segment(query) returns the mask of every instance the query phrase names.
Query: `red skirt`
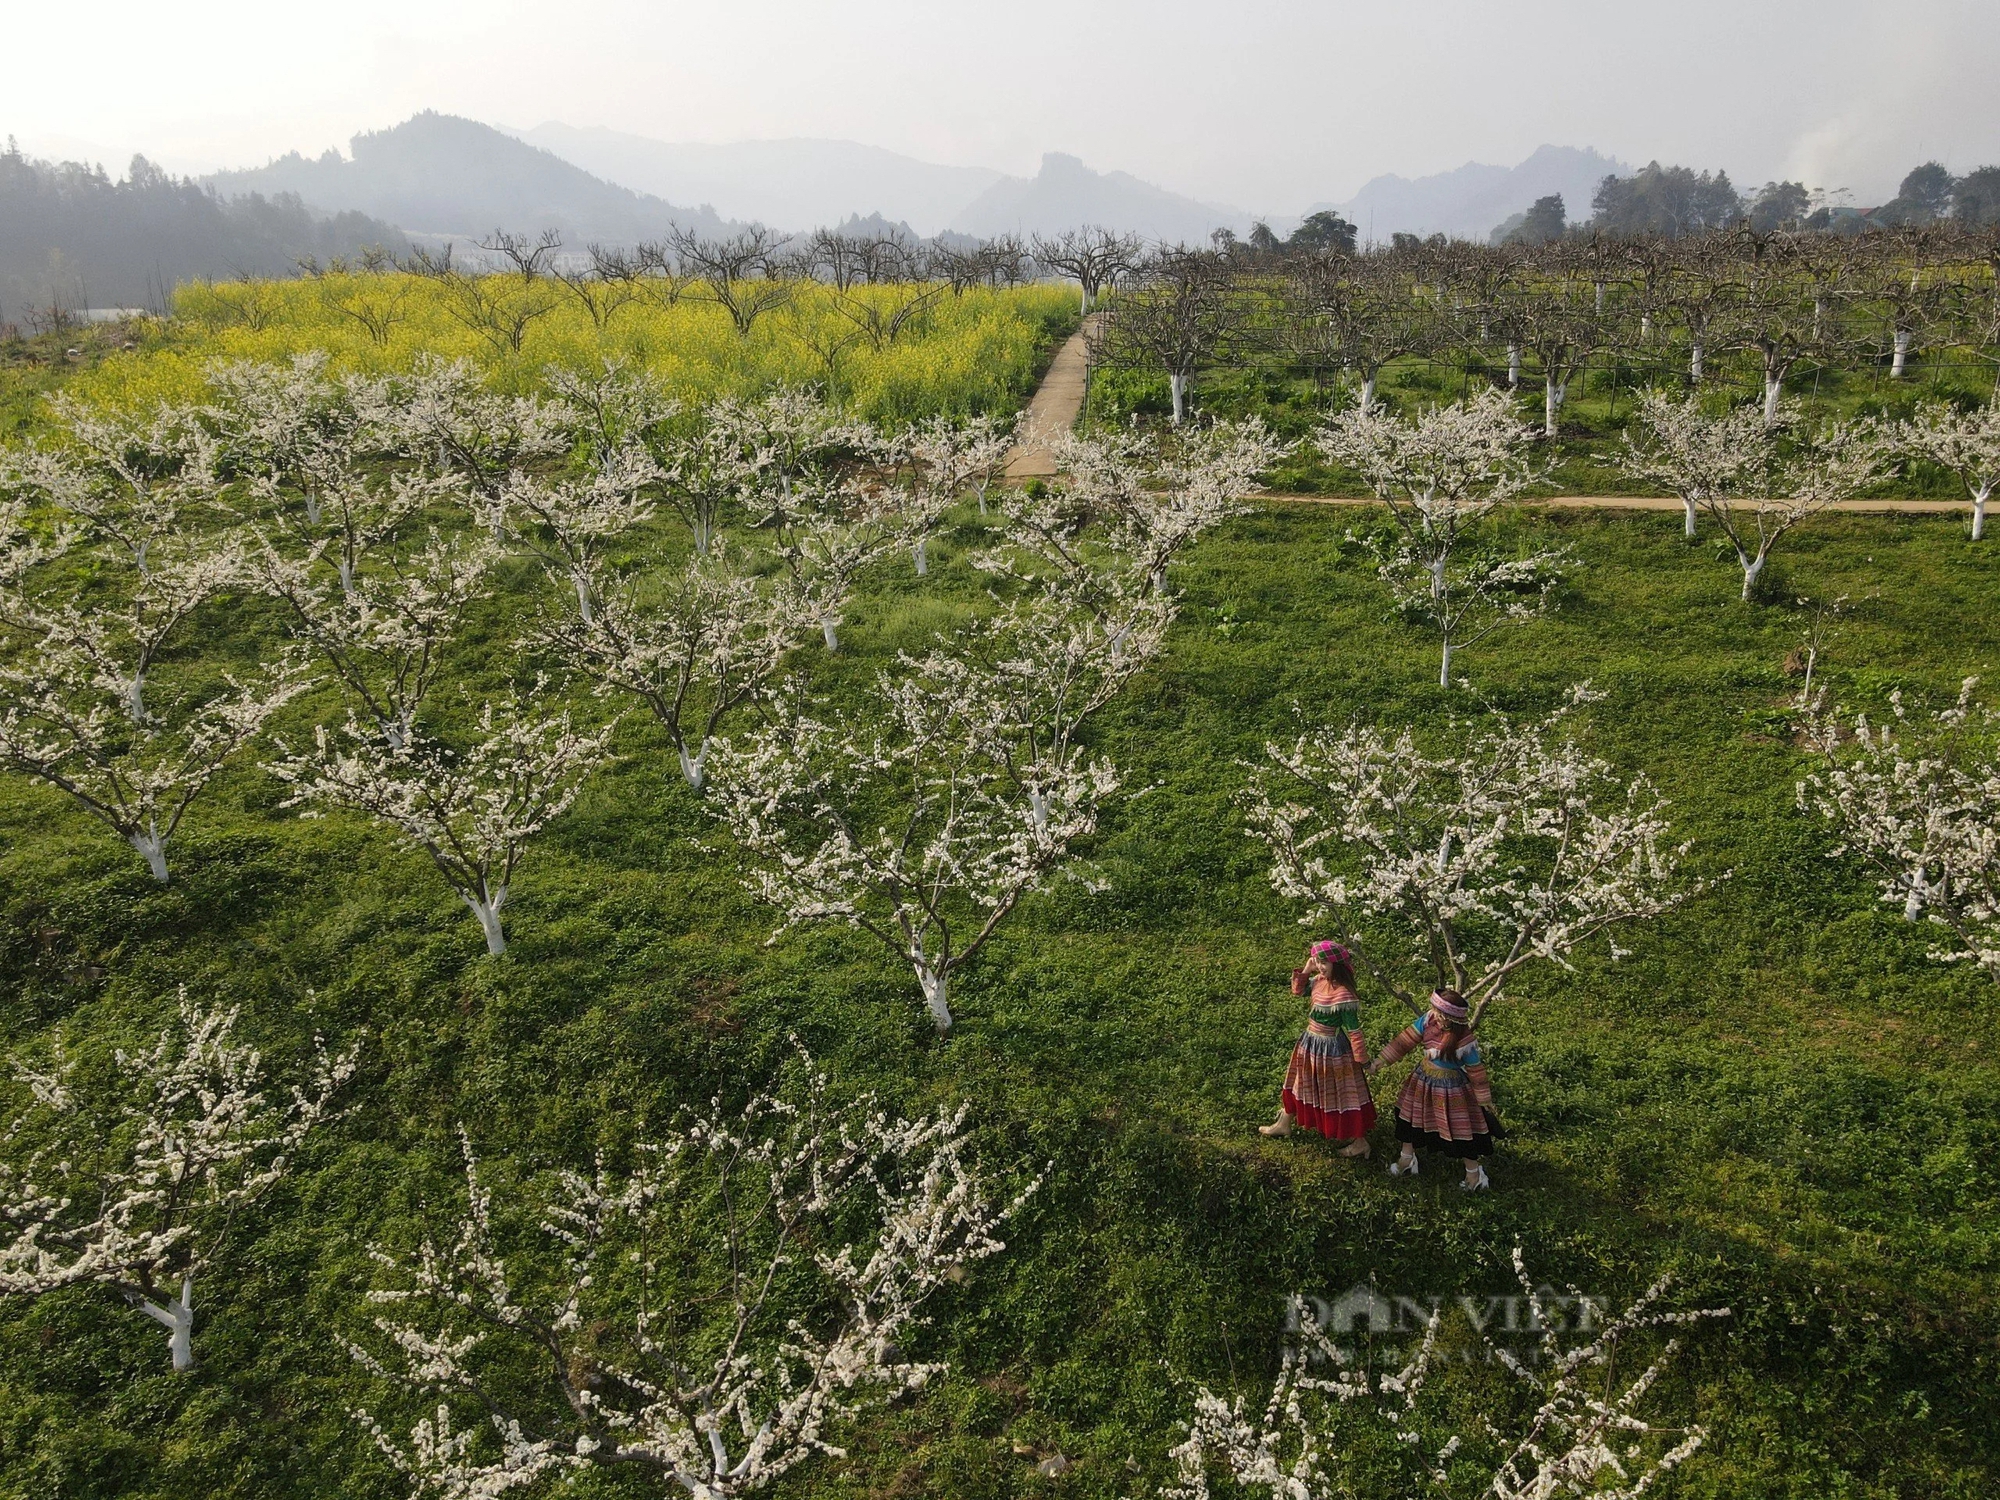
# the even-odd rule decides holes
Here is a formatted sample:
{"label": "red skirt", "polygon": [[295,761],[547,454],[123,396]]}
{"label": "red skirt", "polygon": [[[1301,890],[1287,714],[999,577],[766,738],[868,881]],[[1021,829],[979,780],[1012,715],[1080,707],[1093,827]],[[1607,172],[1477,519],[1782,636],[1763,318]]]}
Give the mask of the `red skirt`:
{"label": "red skirt", "polygon": [[1376,1111],[1364,1073],[1343,1034],[1325,1031],[1316,1026],[1309,1027],[1294,1050],[1281,1095],[1283,1107],[1298,1124],[1317,1131],[1328,1139],[1352,1140],[1366,1135],[1376,1122]]}

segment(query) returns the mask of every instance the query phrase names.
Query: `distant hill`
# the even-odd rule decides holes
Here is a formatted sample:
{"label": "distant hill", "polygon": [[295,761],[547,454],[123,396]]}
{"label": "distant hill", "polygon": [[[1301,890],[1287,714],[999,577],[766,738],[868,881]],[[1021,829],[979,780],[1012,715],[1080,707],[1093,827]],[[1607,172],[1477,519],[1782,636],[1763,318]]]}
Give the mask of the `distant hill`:
{"label": "distant hill", "polygon": [[1394,175],[1376,176],[1346,203],[1314,205],[1334,209],[1358,226],[1363,240],[1387,241],[1395,231],[1428,236],[1435,233],[1485,241],[1493,228],[1547,194],[1562,193],[1571,220],[1588,219],[1592,196],[1604,175],[1630,175],[1631,167],[1589,149],[1543,145],[1521,164],[1510,168],[1472,162],[1448,172],[1412,179]]}
{"label": "distant hill", "polygon": [[1169,192],[1123,172],[1097,173],[1069,154],[1048,153],[1034,179],[1003,177],[953,218],[950,227],[957,232],[986,237],[1008,233],[1052,233],[1089,224],[1163,241],[1207,244],[1211,231],[1222,226],[1246,234],[1251,224],[1246,214]]}
{"label": "distant hill", "polygon": [[713,235],[732,228],[710,209],[690,209],[601,180],[576,165],[477,121],[426,111],[390,129],[354,136],[351,161],[330,150],[314,160],[293,152],[260,168],[216,174],[206,180],[222,195],[288,192],[322,211],[355,210],[396,224],[413,234],[468,242],[497,228],[533,234],[553,227],[575,248],[592,241],[623,246],[661,238],[675,225]]}
{"label": "distant hill", "polygon": [[602,128],[546,122],[531,129],[508,132],[613,183],[674,201],[710,205],[721,215],[791,230],[808,230],[871,214],[906,223],[922,235],[934,234],[1003,175],[991,168],[940,166],[881,148],[846,141],[803,139],[751,141],[732,144],[671,143]]}
{"label": "distant hill", "polygon": [[53,308],[73,312],[89,307],[140,307],[161,311],[173,286],[191,279],[290,275],[304,256],[323,261],[377,246],[399,255],[409,248],[398,228],[358,213],[318,214],[290,193],[250,194],[226,201],[191,180],[174,177],[136,155],[123,179],[114,181],[98,167],[33,160],[11,147],[0,155],[0,323],[27,325],[48,318]]}

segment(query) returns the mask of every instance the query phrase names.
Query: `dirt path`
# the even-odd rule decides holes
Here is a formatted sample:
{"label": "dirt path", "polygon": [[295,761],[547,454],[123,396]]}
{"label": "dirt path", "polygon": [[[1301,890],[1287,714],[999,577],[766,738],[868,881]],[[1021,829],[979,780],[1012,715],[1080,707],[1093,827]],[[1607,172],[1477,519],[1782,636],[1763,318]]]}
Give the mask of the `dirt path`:
{"label": "dirt path", "polygon": [[1055,465],[1041,443],[1071,430],[1080,416],[1085,398],[1088,357],[1087,333],[1094,325],[1094,316],[1060,348],[1019,422],[1016,441],[1006,463],[1005,476],[1010,482],[1054,475]]}

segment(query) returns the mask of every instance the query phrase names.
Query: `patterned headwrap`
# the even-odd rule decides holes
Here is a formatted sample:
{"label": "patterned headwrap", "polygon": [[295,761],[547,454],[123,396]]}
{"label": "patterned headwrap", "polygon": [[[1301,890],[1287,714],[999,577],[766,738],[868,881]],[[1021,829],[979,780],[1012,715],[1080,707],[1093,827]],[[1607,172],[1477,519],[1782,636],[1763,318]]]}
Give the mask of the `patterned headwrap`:
{"label": "patterned headwrap", "polygon": [[1461,1022],[1466,1021],[1469,1016],[1469,1010],[1464,1004],[1450,1000],[1440,993],[1435,991],[1428,997],[1431,1008],[1451,1020]]}
{"label": "patterned headwrap", "polygon": [[1310,950],[1311,956],[1316,959],[1327,959],[1334,962],[1350,963],[1353,955],[1344,945],[1332,940],[1322,940],[1312,943]]}

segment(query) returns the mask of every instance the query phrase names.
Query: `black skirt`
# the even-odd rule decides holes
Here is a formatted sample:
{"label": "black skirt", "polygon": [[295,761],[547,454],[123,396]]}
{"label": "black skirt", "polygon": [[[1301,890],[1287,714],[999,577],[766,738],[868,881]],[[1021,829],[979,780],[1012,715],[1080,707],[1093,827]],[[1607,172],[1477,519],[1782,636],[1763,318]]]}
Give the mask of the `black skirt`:
{"label": "black skirt", "polygon": [[1415,1146],[1431,1148],[1447,1156],[1462,1159],[1474,1159],[1492,1155],[1494,1137],[1488,1132],[1479,1132],[1467,1140],[1448,1140],[1433,1131],[1419,1128],[1402,1117],[1400,1113],[1395,1117],[1395,1133],[1397,1141]]}

